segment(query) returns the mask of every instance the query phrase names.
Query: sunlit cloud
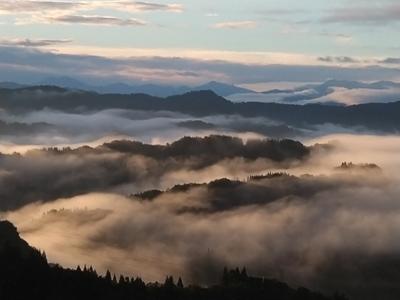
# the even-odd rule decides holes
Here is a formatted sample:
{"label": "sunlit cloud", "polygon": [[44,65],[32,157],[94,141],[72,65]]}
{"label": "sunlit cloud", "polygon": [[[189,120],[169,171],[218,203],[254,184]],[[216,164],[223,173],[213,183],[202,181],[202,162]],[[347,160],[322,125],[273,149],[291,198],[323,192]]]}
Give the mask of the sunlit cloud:
{"label": "sunlit cloud", "polygon": [[182,4],[178,4],[174,3],[170,4],[163,4],[154,2],[134,1],[118,1],[112,0],[100,1],[96,0],[90,1],[77,1],[73,2],[63,1],[42,1],[20,0],[11,1],[9,0],[0,1],[0,13],[16,14],[24,13],[41,12],[45,10],[48,12],[61,11],[70,11],[91,10],[99,8],[112,9],[124,11],[139,12],[154,11],[179,12],[183,12],[184,8]]}
{"label": "sunlit cloud", "polygon": [[[29,1],[25,0],[9,1],[8,0],[0,2],[0,14],[15,16],[15,25],[56,23],[67,24],[83,24],[125,26],[133,26],[144,25],[146,22],[133,18],[122,18],[114,15],[113,13],[120,12],[136,13],[145,12],[153,12],[160,11],[165,12],[180,13],[184,11],[183,5],[179,4],[163,4],[152,2],[132,1],[116,1],[112,0],[106,1],[79,1],[75,2],[47,1]],[[95,11],[103,8],[109,12],[107,15],[98,15]]]}
{"label": "sunlit cloud", "polygon": [[39,1],[17,0],[10,1],[8,0],[4,0],[0,2],[0,13],[15,13],[38,12],[42,12],[46,10],[57,11],[63,11],[67,10],[76,9],[84,6],[86,4],[83,2],[71,2],[49,1]]}
{"label": "sunlit cloud", "polygon": [[25,82],[26,78],[40,78],[55,76],[61,72],[66,76],[84,78],[91,80],[96,80],[130,82],[130,81],[184,84],[200,84],[213,80],[237,84],[258,83],[268,81],[319,82],[333,78],[344,80],[363,80],[367,81],[386,80],[393,80],[400,76],[400,70],[393,68],[368,66],[368,64],[355,64],[350,67],[341,67],[342,63],[322,62],[318,57],[296,53],[264,52],[247,52],[198,49],[134,48],[109,48],[85,47],[66,44],[57,45],[58,52],[54,50],[52,45],[43,47],[41,51],[31,47],[1,47],[0,52],[0,63],[5,71],[2,80],[13,80]]}
{"label": "sunlit cloud", "polygon": [[151,2],[133,1],[135,2],[129,1],[113,1],[115,2],[105,3],[104,2],[104,6],[109,6],[118,10],[122,10],[126,11],[126,10],[135,12],[158,11],[162,11],[179,13],[184,11],[184,8],[182,4],[163,4]]}
{"label": "sunlit cloud", "polygon": [[85,15],[64,15],[66,16],[61,16],[48,19],[52,22],[58,22],[68,24],[74,24],[97,25],[105,25],[126,26],[142,26],[148,24],[142,20],[134,19],[125,19],[109,16]]}

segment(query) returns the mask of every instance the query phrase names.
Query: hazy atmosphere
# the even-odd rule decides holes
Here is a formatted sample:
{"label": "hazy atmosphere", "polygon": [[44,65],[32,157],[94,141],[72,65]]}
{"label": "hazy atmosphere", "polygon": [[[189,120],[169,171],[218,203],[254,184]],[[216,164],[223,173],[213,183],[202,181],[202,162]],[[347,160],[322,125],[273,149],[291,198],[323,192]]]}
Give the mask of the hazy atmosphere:
{"label": "hazy atmosphere", "polygon": [[0,6],[0,263],[0,299],[11,299],[171,299],[380,300],[400,299],[400,260],[400,50],[400,4],[393,0],[365,1],[260,1],[193,1],[64,0],[60,1],[2,0]]}

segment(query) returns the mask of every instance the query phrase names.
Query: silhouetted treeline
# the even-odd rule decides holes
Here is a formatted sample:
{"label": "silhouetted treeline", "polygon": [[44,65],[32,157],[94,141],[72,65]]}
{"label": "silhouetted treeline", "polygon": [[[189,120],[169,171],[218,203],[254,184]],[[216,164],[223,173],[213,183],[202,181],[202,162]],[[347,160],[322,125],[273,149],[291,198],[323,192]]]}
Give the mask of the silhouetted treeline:
{"label": "silhouetted treeline", "polygon": [[7,136],[13,136],[26,135],[33,134],[55,130],[55,126],[43,122],[39,123],[28,124],[16,122],[7,122],[0,120],[0,135]]}
{"label": "silhouetted treeline", "polygon": [[248,160],[265,159],[271,164],[278,164],[284,167],[295,161],[301,161],[309,157],[311,149],[298,142],[290,140],[257,140],[244,142],[240,139],[226,136],[210,136],[203,138],[186,137],[167,145],[152,145],[134,141],[116,141],[94,148],[86,146],[76,149],[66,148],[62,149],[54,148],[30,151],[25,155],[16,154],[12,155],[0,155],[0,169],[4,171],[0,179],[0,210],[14,209],[35,201],[48,201],[63,197],[69,197],[90,192],[103,191],[123,184],[134,183],[138,186],[144,185],[157,187],[160,178],[169,172],[199,170],[229,159],[239,158],[244,159],[243,164]]}
{"label": "silhouetted treeline", "polygon": [[150,300],[157,299],[183,299],[193,300],[253,299],[296,300],[343,300],[347,298],[338,294],[331,298],[304,288],[293,289],[284,283],[274,280],[252,277],[248,275],[245,269],[225,270],[221,277],[221,282],[209,287],[191,286],[185,286],[181,278],[175,281],[173,277],[167,276],[164,283],[146,283],[138,277],[134,278],[112,275],[109,271],[102,277],[91,267],[79,267],[75,270],[65,269],[57,265],[49,265],[44,253],[32,248],[20,238],[16,229],[12,224],[6,221],[0,221],[0,299],[5,300],[39,299],[43,300],[50,299],[54,300],[87,299],[146,299]]}
{"label": "silhouetted treeline", "polygon": [[284,173],[269,173],[265,175],[257,175],[249,176],[247,181],[232,180],[224,178],[213,181],[208,183],[198,184],[193,183],[177,185],[165,191],[157,190],[149,190],[131,196],[131,197],[149,201],[166,194],[174,195],[180,193],[187,193],[195,189],[202,189],[202,193],[204,200],[205,207],[196,207],[186,206],[179,212],[194,213],[209,213],[225,211],[251,205],[263,205],[284,199],[310,199],[319,193],[334,191],[340,188],[350,188],[361,187],[365,185],[364,178],[358,175],[368,175],[370,171],[374,171],[375,169],[362,169],[355,169],[360,172],[354,176],[343,174],[329,177],[306,175],[298,177]]}
{"label": "silhouetted treeline", "polygon": [[56,87],[42,86],[40,87],[31,87],[13,90],[7,89],[0,89],[0,106],[7,111],[16,112],[28,112],[34,110],[51,109],[77,113],[115,108],[133,110],[156,111],[170,111],[183,113],[198,117],[216,115],[239,115],[245,117],[264,117],[298,127],[307,127],[308,125],[335,124],[347,127],[361,126],[368,129],[392,132],[397,132],[400,128],[399,116],[400,112],[400,102],[386,103],[373,103],[348,106],[337,106],[317,104],[301,105],[288,105],[284,104],[251,102],[243,103],[233,103],[221,97],[210,91],[191,92],[186,94],[164,98],[160,98],[142,94],[127,95],[115,94],[99,94],[92,92],[72,91]]}
{"label": "silhouetted treeline", "polygon": [[131,154],[139,154],[152,157],[158,159],[163,159],[173,157],[183,158],[198,157],[214,162],[224,159],[238,157],[242,157],[248,159],[267,158],[277,162],[289,159],[301,159],[307,156],[310,152],[309,148],[299,142],[285,139],[281,140],[250,140],[246,142],[239,138],[228,136],[212,135],[204,138],[198,137],[185,137],[175,142],[165,145],[147,145],[139,142],[129,141],[116,141],[104,144],[104,147],[120,152],[127,152]]}
{"label": "silhouetted treeline", "polygon": [[359,164],[355,164],[351,162],[343,162],[341,165],[336,168],[336,170],[349,171],[358,171],[362,170],[373,171],[378,171],[378,172],[382,171],[380,167],[378,165],[371,163]]}

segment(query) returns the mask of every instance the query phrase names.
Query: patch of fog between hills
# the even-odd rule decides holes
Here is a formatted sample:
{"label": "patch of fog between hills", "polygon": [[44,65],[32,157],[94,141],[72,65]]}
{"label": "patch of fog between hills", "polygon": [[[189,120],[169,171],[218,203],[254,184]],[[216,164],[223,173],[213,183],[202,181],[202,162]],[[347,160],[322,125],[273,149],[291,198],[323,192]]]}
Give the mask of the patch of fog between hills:
{"label": "patch of fog between hills", "polygon": [[[400,234],[400,204],[397,197],[400,191],[398,181],[380,186],[376,184],[359,186],[355,189],[340,185],[333,191],[319,193],[309,198],[284,199],[268,204],[258,204],[210,214],[182,213],[180,208],[207,203],[203,189],[196,189],[177,194],[162,196],[150,202],[135,200],[112,194],[90,194],[45,204],[33,204],[4,216],[17,225],[23,237],[33,245],[45,250],[50,260],[71,268],[79,264],[94,265],[101,273],[110,268],[111,272],[142,276],[146,280],[163,280],[166,274],[184,277],[186,282],[207,283],[206,279],[217,280],[210,274],[218,274],[224,266],[246,266],[254,274],[281,279],[295,285],[299,284],[311,287],[345,289],[348,277],[360,278],[364,269],[379,278],[379,271],[370,266],[368,259],[396,255],[400,250],[400,245],[397,241]],[[354,266],[349,264],[344,272],[333,273],[343,257],[348,255]],[[388,281],[386,285],[394,285],[398,282]]]}
{"label": "patch of fog between hills", "polygon": [[[262,94],[264,93],[236,94],[225,97],[229,100],[236,103],[243,102],[281,103],[288,104],[295,104],[302,105],[307,104],[322,103],[329,104],[334,103],[344,105],[352,105],[370,103],[384,103],[400,101],[400,88],[374,89],[369,89],[365,88],[361,89],[352,89],[333,87],[332,92],[324,96],[319,96],[317,92],[313,89],[309,89],[298,91],[295,90],[286,92]],[[311,98],[304,101],[300,98],[306,96]],[[296,100],[298,98],[302,100]]]}
{"label": "patch of fog between hills", "polygon": [[[375,163],[382,167],[391,177],[398,177],[399,164],[396,156],[400,147],[400,142],[398,136],[388,136],[384,137],[368,135],[331,135],[325,137],[304,141],[307,145],[311,146],[318,143],[331,145],[333,147],[317,147],[313,149],[311,157],[305,160],[280,163],[275,163],[268,159],[260,158],[250,161],[240,157],[223,159],[217,162],[208,163],[199,167],[195,167],[201,160],[195,158],[186,160],[179,163],[173,160],[167,160],[159,161],[139,155],[125,156],[121,153],[104,153],[99,155],[82,152],[67,154],[62,157],[44,151],[4,160],[1,184],[4,184],[3,201],[9,201],[18,194],[18,202],[45,200],[49,201],[63,195],[74,195],[95,191],[104,191],[126,195],[152,189],[166,189],[177,184],[188,183],[202,183],[221,178],[238,179],[243,180],[252,175],[258,175],[270,172],[288,172],[295,175],[310,174],[331,174],[334,167],[339,166],[342,162],[365,163]],[[34,183],[31,189],[24,189],[24,180],[30,180]],[[43,189],[39,186],[50,181],[54,183],[50,188]],[[96,146],[108,140],[100,140],[90,146]],[[46,190],[51,194],[46,196]],[[67,194],[62,191],[65,187]]]}
{"label": "patch of fog between hills", "polygon": [[400,160],[398,156],[400,149],[400,135],[387,135],[357,134],[345,133],[343,134],[331,134],[315,138],[307,139],[302,140],[304,144],[309,146],[317,144],[329,144],[334,147],[334,151],[318,152],[309,161],[307,169],[303,170],[314,174],[319,172],[319,170],[328,170],[342,162],[365,163],[375,163],[384,169],[385,173],[393,177],[399,177],[400,173]]}
{"label": "patch of fog between hills", "polygon": [[[305,126],[301,129],[290,126],[261,117],[247,118],[236,115],[224,115],[210,116],[198,118],[183,114],[163,111],[155,112],[136,111],[116,109],[109,109],[85,114],[60,112],[51,110],[35,111],[21,115],[11,115],[3,111],[0,115],[0,119],[9,123],[18,122],[28,127],[26,133],[20,129],[14,133],[11,125],[8,134],[1,131],[0,153],[25,152],[30,149],[36,149],[46,147],[65,147],[69,146],[73,148],[83,145],[96,145],[112,139],[132,139],[153,144],[164,144],[178,139],[184,136],[205,136],[213,134],[238,136],[246,140],[250,139],[271,138],[288,138],[302,141],[307,139],[333,133],[367,133],[372,131],[362,127],[347,128],[332,124]],[[41,123],[44,126],[36,126]]]}
{"label": "patch of fog between hills", "polygon": [[304,103],[327,103],[331,102],[338,103],[346,105],[351,105],[371,103],[386,103],[400,101],[400,88],[390,88],[378,90],[376,89],[355,89],[335,88],[333,93],[323,97],[304,102]]}
{"label": "patch of fog between hills", "polygon": [[[261,118],[248,119],[238,116],[213,116],[201,118],[196,118],[186,115],[169,112],[151,112],[122,110],[114,109],[85,114],[76,114],[45,110],[37,111],[22,115],[10,115],[4,112],[0,115],[1,119],[7,122],[19,122],[25,124],[34,124],[43,123],[51,127],[24,135],[3,135],[0,147],[0,151],[7,153],[26,151],[27,149],[47,147],[78,147],[85,144],[95,145],[113,138],[132,139],[153,144],[163,144],[174,141],[184,136],[206,136],[212,134],[226,134],[240,137],[244,139],[261,138],[265,136],[262,130],[264,126],[276,126],[274,122]],[[209,126],[205,128],[200,128],[184,126],[185,122],[200,121]]]}
{"label": "patch of fog between hills", "polygon": [[53,148],[33,151],[29,151],[23,155],[18,154],[2,155],[0,162],[0,188],[1,196],[0,209],[4,210],[18,208],[33,202],[42,201],[52,201],[61,197],[70,197],[92,192],[110,192],[124,194],[132,194],[146,190],[155,189],[165,189],[177,184],[196,182],[205,182],[224,177],[235,179],[242,178],[276,168],[289,168],[293,165],[302,163],[310,151],[300,143],[292,141],[283,141],[253,140],[245,144],[240,139],[226,136],[211,136],[204,138],[184,138],[170,145],[148,145],[131,141],[115,141],[96,148],[82,147],[74,150],[70,148],[59,149]]}

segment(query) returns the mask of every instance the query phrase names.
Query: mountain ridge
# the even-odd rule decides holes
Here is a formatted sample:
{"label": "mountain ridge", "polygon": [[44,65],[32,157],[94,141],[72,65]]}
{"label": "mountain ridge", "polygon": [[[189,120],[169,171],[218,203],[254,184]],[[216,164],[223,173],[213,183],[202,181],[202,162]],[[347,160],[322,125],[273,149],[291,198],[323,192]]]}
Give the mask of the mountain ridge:
{"label": "mountain ridge", "polygon": [[14,90],[6,89],[0,89],[0,105],[4,110],[14,113],[24,113],[35,110],[49,109],[67,112],[91,112],[109,109],[118,109],[152,111],[168,111],[186,114],[195,117],[199,117],[223,115],[237,115],[248,118],[262,117],[281,123],[306,129],[316,125],[332,124],[348,128],[358,128],[364,130],[371,130],[379,132],[388,132],[392,133],[400,131],[400,101],[387,103],[371,103],[346,106],[340,106],[317,104],[307,104],[303,105],[272,103],[248,102],[234,103],[210,91],[200,91],[164,98],[141,94],[130,95],[112,94],[99,94],[94,92],[74,91],[57,87],[42,86],[40,87],[28,87]]}
{"label": "mountain ridge", "polygon": [[166,85],[151,83],[138,83],[130,84],[118,82],[102,85],[98,85],[88,84],[70,77],[48,77],[38,82],[37,85],[51,85],[71,89],[75,89],[88,91],[92,91],[103,94],[113,93],[122,94],[139,94],[144,93],[152,96],[163,97],[174,96],[172,95],[183,94],[192,91],[211,90],[221,96],[227,96],[238,93],[254,93],[254,91],[229,84],[215,81],[211,81],[197,86],[184,86]]}

